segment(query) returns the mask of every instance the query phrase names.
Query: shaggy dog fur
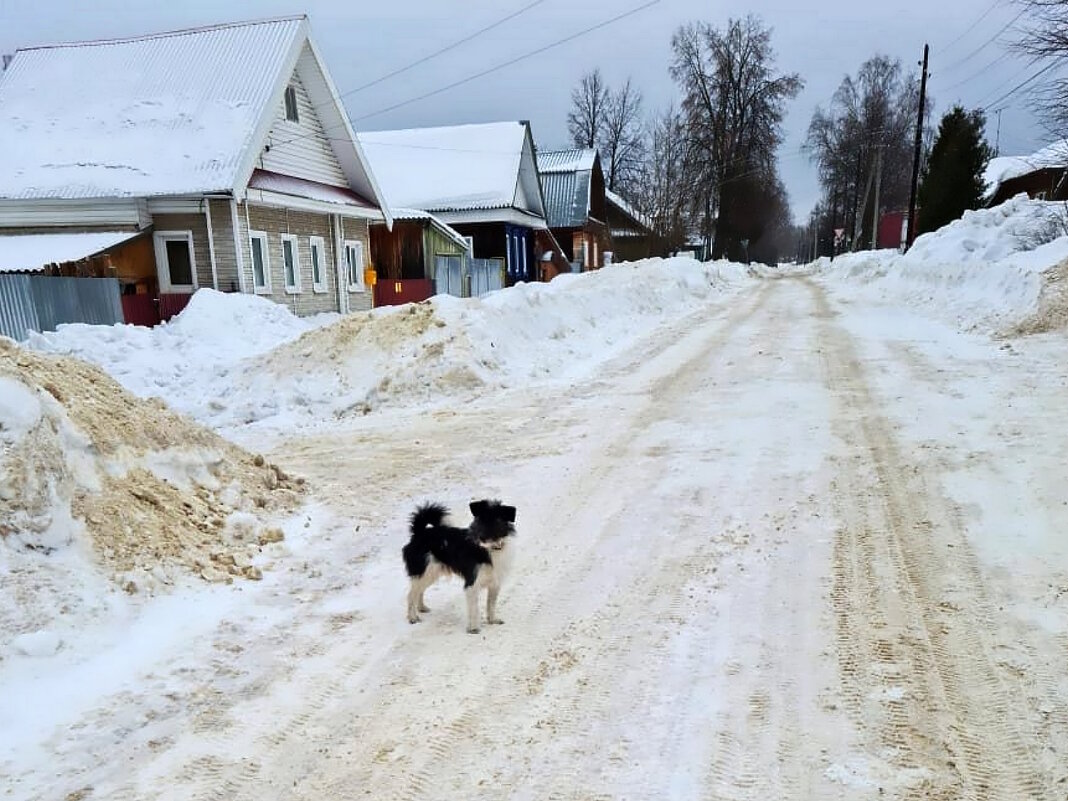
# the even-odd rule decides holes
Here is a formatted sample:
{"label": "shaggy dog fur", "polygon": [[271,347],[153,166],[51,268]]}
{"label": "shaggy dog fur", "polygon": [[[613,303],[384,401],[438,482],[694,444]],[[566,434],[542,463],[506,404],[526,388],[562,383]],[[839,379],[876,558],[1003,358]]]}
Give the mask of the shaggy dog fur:
{"label": "shaggy dog fur", "polygon": [[447,525],[448,510],[440,504],[424,504],[412,514],[410,522],[411,537],[402,552],[410,582],[407,611],[409,623],[420,622],[419,613],[429,611],[424,602],[424,593],[438,578],[454,575],[463,579],[467,602],[468,620],[467,632],[476,633],[480,630],[479,593],[484,587],[487,591],[487,621],[492,624],[502,624],[495,611],[502,578],[510,555],[510,541],[515,533],[516,508],[493,500],[482,500],[469,504],[474,521],[466,528]]}

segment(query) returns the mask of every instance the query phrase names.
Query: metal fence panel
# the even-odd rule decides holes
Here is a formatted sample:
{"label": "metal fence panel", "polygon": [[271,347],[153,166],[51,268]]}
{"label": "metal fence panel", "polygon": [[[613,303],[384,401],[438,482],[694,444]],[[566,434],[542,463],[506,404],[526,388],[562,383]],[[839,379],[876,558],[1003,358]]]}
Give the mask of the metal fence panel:
{"label": "metal fence panel", "polygon": [[435,290],[437,294],[447,294],[463,298],[463,256],[456,255],[452,256],[438,254],[435,258]]}
{"label": "metal fence panel", "polygon": [[471,295],[476,297],[504,288],[504,266],[502,261],[498,259],[469,259],[469,266],[471,281]]}
{"label": "metal fence panel", "polygon": [[40,327],[36,310],[29,287],[30,276],[22,274],[0,274],[0,334],[20,341],[26,338],[28,331],[39,331]]}
{"label": "metal fence panel", "polygon": [[109,325],[124,322],[117,278],[85,278],[0,274],[0,333],[18,340],[26,339],[28,330],[39,331],[53,330],[61,324],[78,323]]}
{"label": "metal fence panel", "polygon": [[123,321],[118,280],[113,278],[94,278],[30,276],[30,287],[42,330],[53,330],[61,324],[78,323],[109,325]]}

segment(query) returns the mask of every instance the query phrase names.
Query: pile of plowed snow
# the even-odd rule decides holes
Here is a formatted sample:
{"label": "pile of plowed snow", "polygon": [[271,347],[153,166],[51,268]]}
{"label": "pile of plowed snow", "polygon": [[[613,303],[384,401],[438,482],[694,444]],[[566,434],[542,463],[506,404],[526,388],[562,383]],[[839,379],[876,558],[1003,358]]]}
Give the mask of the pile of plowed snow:
{"label": "pile of plowed snow", "polygon": [[628,347],[657,325],[695,309],[710,296],[740,286],[747,269],[726,263],[705,264],[689,259],[654,260],[614,265],[592,273],[560,276],[550,283],[524,284],[479,298],[461,299],[439,295],[426,303],[381,309],[347,317],[331,325],[319,328],[258,358],[246,361],[233,374],[228,398],[216,398],[199,413],[202,419],[221,427],[266,422],[273,426],[291,426],[364,414],[383,407],[434,403],[446,398],[575,376]]}
{"label": "pile of plowed snow", "polygon": [[[1038,313],[1049,323],[1060,318],[1056,302],[1058,266],[1068,258],[1068,215],[1063,204],[1031,200],[1021,195],[993,208],[966,212],[960,220],[917,238],[912,248],[903,256],[895,251],[862,252],[816,262],[817,273],[866,282],[875,292],[898,303],[924,307],[968,329],[1019,329]],[[1038,321],[1031,328],[1043,330]]]}
{"label": "pile of plowed snow", "polygon": [[710,264],[680,258],[613,265],[593,273],[560,276],[548,284],[526,284],[470,300],[441,295],[425,303],[301,321],[284,307],[258,297],[198,291],[185,311],[157,330],[126,326],[63,326],[58,332],[33,336],[26,345],[35,349],[72,355],[99,364],[131,391],[143,397],[156,396],[207,425],[231,433],[252,423],[276,427],[314,425],[391,406],[432,403],[451,397],[576,375],[620,351],[661,323],[695,309],[709,297],[740,286],[747,269],[726,263]]}
{"label": "pile of plowed snow", "polygon": [[119,324],[111,326],[76,324],[63,325],[55,332],[31,334],[25,346],[39,351],[72,356],[100,365],[127,389],[142,397],[160,397],[181,412],[195,413],[201,408],[203,399],[227,393],[229,372],[242,360],[259,355],[308,331],[338,319],[340,315],[326,314],[308,318],[296,317],[284,306],[255,295],[222,293],[202,288],[195,293],[187,307],[169,322],[153,328]]}
{"label": "pile of plowed snow", "polygon": [[147,593],[191,575],[210,581],[230,581],[235,577],[260,578],[254,559],[262,545],[279,537],[266,523],[273,517],[297,507],[304,483],[166,408],[161,402],[136,399],[100,370],[78,360],[35,354],[0,338],[0,653],[6,637],[34,632],[84,604],[107,604],[106,586]]}

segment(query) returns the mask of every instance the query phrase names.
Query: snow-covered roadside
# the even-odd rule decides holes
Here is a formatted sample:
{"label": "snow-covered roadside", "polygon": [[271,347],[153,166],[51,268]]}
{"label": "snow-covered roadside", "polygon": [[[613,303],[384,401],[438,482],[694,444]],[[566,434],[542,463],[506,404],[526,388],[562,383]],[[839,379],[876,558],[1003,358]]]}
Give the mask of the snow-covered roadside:
{"label": "snow-covered roadside", "polygon": [[1068,258],[1068,211],[1062,203],[1035,202],[1020,195],[995,208],[965,212],[964,217],[939,230],[919,237],[906,255],[891,250],[850,253],[831,260],[824,257],[807,269],[835,283],[852,283],[863,289],[863,298],[920,310],[967,331],[997,332],[1022,321],[1036,311],[1045,282],[1044,273]]}
{"label": "snow-covered roadside", "polygon": [[629,347],[667,320],[688,313],[712,296],[731,294],[747,283],[748,269],[728,263],[704,264],[679,257],[613,265],[593,273],[560,276],[549,284],[525,284],[471,300],[439,295],[426,304],[386,307],[341,318],[296,319],[283,307],[260,298],[200,291],[181,315],[160,328],[64,326],[58,332],[33,336],[28,347],[73,355],[98,364],[136,395],[160,397],[173,407],[232,437],[250,425],[275,430],[318,426],[385,407],[432,406],[450,398],[581,375]]}

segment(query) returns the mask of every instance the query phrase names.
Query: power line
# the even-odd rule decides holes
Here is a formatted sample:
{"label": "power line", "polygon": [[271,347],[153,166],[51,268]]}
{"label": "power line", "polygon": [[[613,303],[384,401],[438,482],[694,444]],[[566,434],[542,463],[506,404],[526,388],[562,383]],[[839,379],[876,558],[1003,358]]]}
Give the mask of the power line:
{"label": "power line", "polygon": [[995,0],[992,4],[958,36],[942,48],[942,51],[947,51],[960,41],[978,25],[1001,4],[1001,0]]}
{"label": "power line", "polygon": [[995,66],[1013,55],[1012,50],[1006,50],[993,61],[988,64],[984,67],[959,81],[956,82],[945,89],[946,91],[950,91],[970,82],[987,72]]}
{"label": "power line", "polygon": [[406,72],[458,47],[471,41],[479,36],[492,30],[506,23],[546,1],[544,0],[536,0],[516,11],[505,16],[471,34],[417,60],[371,81],[340,94],[339,97],[345,97],[355,94]]}
{"label": "power line", "polygon": [[587,34],[622,20],[639,12],[658,4],[661,0],[652,0],[620,14],[514,58],[420,95],[357,117],[352,121],[356,122],[380,115],[428,98],[465,84],[530,58],[567,43]]}
{"label": "power line", "polygon": [[[603,21],[516,57],[423,94],[354,118],[350,122],[356,122],[386,113],[447,91],[503,69],[615,23],[660,3],[660,0],[650,0],[641,5]],[[275,147],[282,146],[311,137],[317,136],[319,132],[307,132],[276,143]],[[347,121],[323,128],[323,132],[344,126]]]}
{"label": "power line", "polygon": [[1006,100],[1018,91],[1031,83],[1058,65],[1057,62],[1052,62],[999,97],[984,107],[984,112]]}
{"label": "power line", "polygon": [[992,43],[1020,19],[1027,10],[1023,9],[1000,29],[989,38],[967,55],[948,66],[943,69],[944,72],[949,72],[966,63]]}
{"label": "power line", "polygon": [[1040,60],[1040,56],[1035,56],[1029,60],[1026,64],[992,89],[988,91],[978,99],[978,104],[981,105],[988,99],[996,95],[1006,86],[1017,79],[1026,72]]}

